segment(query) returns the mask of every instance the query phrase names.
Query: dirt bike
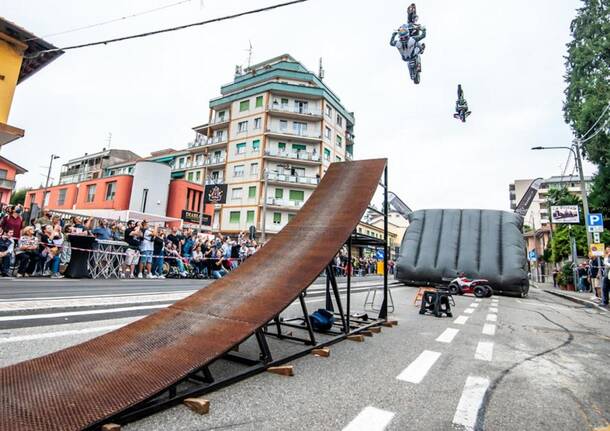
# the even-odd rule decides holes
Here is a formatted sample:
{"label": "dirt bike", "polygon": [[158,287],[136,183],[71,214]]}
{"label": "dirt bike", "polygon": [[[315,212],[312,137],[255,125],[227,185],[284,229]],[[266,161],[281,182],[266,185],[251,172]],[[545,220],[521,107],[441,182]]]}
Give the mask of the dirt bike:
{"label": "dirt bike", "polygon": [[421,63],[421,58],[418,53],[407,60],[408,67],[409,69],[410,77],[416,85],[420,83]]}
{"label": "dirt bike", "polygon": [[453,279],[448,286],[449,292],[453,295],[462,295],[466,293],[473,293],[477,298],[490,297],[493,295],[493,291],[487,279],[469,279],[463,274],[459,274],[457,278]]}

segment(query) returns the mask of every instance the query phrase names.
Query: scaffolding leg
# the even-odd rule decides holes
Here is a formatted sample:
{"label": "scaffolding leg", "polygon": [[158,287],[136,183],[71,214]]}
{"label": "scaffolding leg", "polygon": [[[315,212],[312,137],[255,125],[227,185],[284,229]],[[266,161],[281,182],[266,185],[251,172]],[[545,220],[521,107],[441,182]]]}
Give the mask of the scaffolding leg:
{"label": "scaffolding leg", "polygon": [[304,297],[304,293],[300,293],[299,298],[300,302],[303,313],[304,319],[308,332],[310,340],[310,343],[305,343],[311,345],[315,345],[316,343],[315,337],[311,323],[308,311]]}
{"label": "scaffolding leg", "polygon": [[339,313],[341,317],[342,325],[345,333],[349,333],[349,328],[346,321],[341,301],[338,287],[331,265],[326,267],[327,278],[331,280],[330,281]]}

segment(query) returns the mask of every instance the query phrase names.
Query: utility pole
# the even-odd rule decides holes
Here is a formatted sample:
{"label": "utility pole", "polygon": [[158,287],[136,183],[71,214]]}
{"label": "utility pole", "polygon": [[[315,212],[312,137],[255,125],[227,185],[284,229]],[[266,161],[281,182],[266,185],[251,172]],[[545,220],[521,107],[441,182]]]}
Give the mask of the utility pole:
{"label": "utility pole", "polygon": [[587,224],[589,217],[589,210],[588,199],[584,174],[582,166],[582,162],[580,144],[579,140],[576,139],[573,144],[575,152],[576,158],[577,167],[579,174],[580,182],[580,186],[582,198],[584,214],[585,224],[587,239],[587,253],[588,255],[592,242],[592,235],[588,229]]}
{"label": "utility pole", "polygon": [[49,186],[50,177],[53,163],[54,160],[59,158],[60,157],[54,154],[51,154],[50,161],[46,178],[45,187],[43,193],[42,201],[41,206],[41,211],[44,210],[47,192],[47,190]]}

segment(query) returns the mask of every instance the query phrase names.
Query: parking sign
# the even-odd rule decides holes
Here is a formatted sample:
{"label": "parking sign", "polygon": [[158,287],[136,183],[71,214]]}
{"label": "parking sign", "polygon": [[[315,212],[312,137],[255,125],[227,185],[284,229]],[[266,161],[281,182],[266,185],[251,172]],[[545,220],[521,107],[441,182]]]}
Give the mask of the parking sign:
{"label": "parking sign", "polygon": [[604,229],[603,224],[603,217],[601,213],[592,213],[588,215],[586,225],[587,223],[587,228],[589,232],[603,232]]}

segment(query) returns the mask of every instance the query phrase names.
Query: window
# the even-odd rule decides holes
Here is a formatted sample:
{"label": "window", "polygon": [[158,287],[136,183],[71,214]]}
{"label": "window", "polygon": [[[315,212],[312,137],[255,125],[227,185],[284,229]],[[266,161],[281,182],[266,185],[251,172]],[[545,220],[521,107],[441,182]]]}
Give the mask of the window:
{"label": "window", "polygon": [[290,190],[289,193],[289,200],[294,201],[298,201],[303,202],[304,200],[304,191],[300,190]]}
{"label": "window", "polygon": [[244,154],[246,149],[246,143],[238,143],[236,146],[236,154]]}
{"label": "window", "polygon": [[324,160],[328,161],[330,160],[331,152],[329,149],[325,148],[324,149]]}
{"label": "window", "polygon": [[229,215],[229,223],[234,224],[239,224],[240,222],[240,211],[231,211]]}
{"label": "window", "polygon": [[330,140],[331,136],[331,129],[327,126],[325,126],[325,138],[329,140]]}
{"label": "window", "polygon": [[258,175],[259,171],[259,164],[257,163],[252,163],[250,166],[250,175],[253,176],[254,176]]}
{"label": "window", "polygon": [[43,202],[43,207],[47,207],[49,205],[50,195],[50,191],[46,191],[48,192],[45,192]]}
{"label": "window", "polygon": [[258,108],[263,106],[263,96],[261,95],[262,96],[257,96],[255,100],[255,107]]}
{"label": "window", "polygon": [[289,101],[290,100],[286,98],[282,98],[281,101],[281,105],[283,109],[287,109],[288,107]]}
{"label": "window", "polygon": [[283,189],[276,188],[275,191],[275,198],[278,199],[283,199]]}
{"label": "window", "polygon": [[220,122],[224,121],[225,119],[226,111],[221,111],[217,113],[217,121]]}
{"label": "window", "polygon": [[30,197],[31,204],[34,204],[36,199],[36,194],[31,192]]}
{"label": "window", "polygon": [[340,135],[336,135],[336,144],[338,147],[342,147],[342,137]]}
{"label": "window", "polygon": [[234,177],[243,177],[244,175],[244,165],[238,165],[234,166]]}
{"label": "window", "polygon": [[326,115],[332,118],[332,109],[330,105],[326,105],[325,108]]}
{"label": "window", "polygon": [[288,222],[289,222],[294,218],[296,214],[294,214],[290,213],[289,215],[288,213]]}
{"label": "window", "polygon": [[261,124],[262,122],[260,117],[254,119],[253,129],[257,130],[261,128]]}
{"label": "window", "polygon": [[91,184],[93,185],[88,185],[86,190],[87,190],[86,202],[93,202],[95,198],[96,186],[95,184]]}
{"label": "window", "polygon": [[244,100],[240,102],[239,109],[241,113],[250,109],[250,100]]}
{"label": "window", "polygon": [[306,151],[307,148],[306,145],[300,144],[292,144],[292,150],[295,151]]}
{"label": "window", "polygon": [[67,193],[67,189],[64,188],[59,190],[58,195],[57,205],[60,206],[65,204],[66,195]]}
{"label": "window", "polygon": [[195,177],[195,182],[199,183],[200,181],[201,183],[201,171],[197,171]]}
{"label": "window", "polygon": [[242,193],[243,189],[241,188],[233,188],[232,191],[232,199],[235,200],[241,200],[242,198]]}
{"label": "window", "polygon": [[248,198],[255,198],[256,196],[256,186],[250,186],[248,190]]}
{"label": "window", "polygon": [[283,151],[286,149],[286,143],[280,142],[278,144],[278,150]]}
{"label": "window", "polygon": [[203,154],[197,154],[195,157],[195,163],[197,166],[201,166],[203,161]]}
{"label": "window", "polygon": [[293,132],[300,135],[305,133],[307,129],[307,123],[301,122],[295,122],[297,121],[293,122]]}
{"label": "window", "polygon": [[338,114],[337,113],[336,124],[340,127],[342,127],[343,118]]}
{"label": "window", "polygon": [[243,121],[238,123],[238,133],[243,133],[247,132],[248,128],[248,121]]}
{"label": "window", "polygon": [[286,120],[280,120],[280,130],[284,131],[287,130],[288,126],[288,121]]}
{"label": "window", "polygon": [[247,212],[247,216],[246,223],[250,225],[254,223],[254,219],[255,211],[253,210],[248,210]]}
{"label": "window", "polygon": [[184,157],[180,157],[178,160],[178,167],[180,168],[184,168],[186,164],[186,158]]}
{"label": "window", "polygon": [[8,175],[8,170],[4,169],[0,169],[0,179],[6,179]]}
{"label": "window", "polygon": [[110,201],[114,200],[116,192],[117,185],[116,181],[112,181],[114,182],[108,182],[106,185],[105,201]]}
{"label": "window", "polygon": [[309,112],[308,109],[308,102],[306,101],[302,101],[296,100],[294,101],[295,105],[295,111],[302,114],[306,114]]}
{"label": "window", "polygon": [[291,175],[296,176],[300,176],[304,177],[305,175],[305,168],[292,167],[291,170]]}
{"label": "window", "polygon": [[260,148],[260,140],[257,139],[252,142],[252,148],[254,152],[258,152]]}
{"label": "window", "polygon": [[273,223],[276,224],[281,224],[281,213],[277,212],[274,212],[273,215]]}
{"label": "window", "polygon": [[149,190],[147,189],[143,189],[141,207],[141,212],[145,213],[146,211],[146,207],[148,194]]}
{"label": "window", "polygon": [[189,172],[187,175],[187,179],[190,183],[191,182],[193,181],[193,177],[194,173],[193,172]]}

